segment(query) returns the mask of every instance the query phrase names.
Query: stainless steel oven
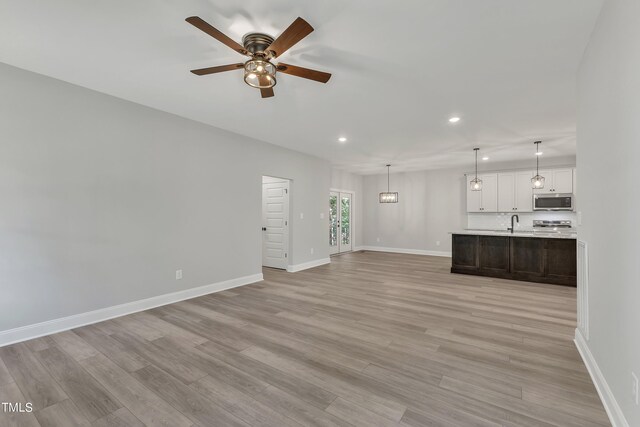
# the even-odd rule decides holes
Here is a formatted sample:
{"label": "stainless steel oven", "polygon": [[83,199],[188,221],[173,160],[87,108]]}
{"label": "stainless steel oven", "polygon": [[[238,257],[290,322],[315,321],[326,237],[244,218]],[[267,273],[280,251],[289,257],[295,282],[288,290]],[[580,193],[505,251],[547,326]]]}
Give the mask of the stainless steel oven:
{"label": "stainless steel oven", "polygon": [[537,194],[533,196],[533,207],[534,211],[573,211],[575,207],[574,204],[574,195],[567,193],[556,193],[552,194]]}

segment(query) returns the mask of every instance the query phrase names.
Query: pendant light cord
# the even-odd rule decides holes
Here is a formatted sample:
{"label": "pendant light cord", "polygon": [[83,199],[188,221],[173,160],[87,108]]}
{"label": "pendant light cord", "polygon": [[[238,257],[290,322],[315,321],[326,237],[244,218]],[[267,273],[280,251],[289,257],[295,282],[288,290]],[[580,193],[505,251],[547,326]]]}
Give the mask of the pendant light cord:
{"label": "pendant light cord", "polygon": [[479,148],[474,148],[475,154],[475,176],[476,182],[478,179],[478,174],[477,176],[478,168],[478,161],[477,163],[478,152]]}
{"label": "pendant light cord", "polygon": [[387,165],[388,171],[388,189],[387,193],[391,192],[390,191],[390,165]]}

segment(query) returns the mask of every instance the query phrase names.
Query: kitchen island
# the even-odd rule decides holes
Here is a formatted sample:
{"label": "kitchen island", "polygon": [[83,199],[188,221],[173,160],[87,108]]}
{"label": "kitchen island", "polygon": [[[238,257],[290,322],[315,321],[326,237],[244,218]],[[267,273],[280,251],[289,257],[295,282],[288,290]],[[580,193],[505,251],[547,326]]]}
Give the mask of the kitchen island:
{"label": "kitchen island", "polygon": [[577,273],[576,244],[576,234],[569,232],[557,232],[519,231],[512,233],[502,230],[461,230],[452,232],[452,273],[466,274],[571,286],[576,286]]}

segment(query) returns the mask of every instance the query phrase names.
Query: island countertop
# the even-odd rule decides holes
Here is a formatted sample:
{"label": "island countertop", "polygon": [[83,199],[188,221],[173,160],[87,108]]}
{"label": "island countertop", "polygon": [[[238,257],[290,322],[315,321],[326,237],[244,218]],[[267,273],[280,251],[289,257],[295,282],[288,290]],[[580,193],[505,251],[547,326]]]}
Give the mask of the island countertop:
{"label": "island countertop", "polygon": [[461,230],[450,231],[449,234],[468,235],[502,236],[511,237],[542,238],[565,239],[577,239],[577,233],[575,229],[565,230],[551,230],[516,229],[513,234],[509,230],[485,229],[459,229]]}

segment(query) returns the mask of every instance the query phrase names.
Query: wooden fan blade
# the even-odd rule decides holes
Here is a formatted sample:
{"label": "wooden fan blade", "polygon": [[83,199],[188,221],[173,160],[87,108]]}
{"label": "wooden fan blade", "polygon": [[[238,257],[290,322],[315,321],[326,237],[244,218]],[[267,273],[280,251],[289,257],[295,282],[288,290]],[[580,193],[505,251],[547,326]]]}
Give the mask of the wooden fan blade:
{"label": "wooden fan blade", "polygon": [[261,90],[260,88],[262,98],[274,97],[274,93],[273,88],[262,88]]}
{"label": "wooden fan blade", "polygon": [[196,16],[191,16],[193,17],[186,18],[186,21],[202,31],[206,33],[237,52],[243,55],[247,55],[248,53],[244,47],[227,36],[212,26],[202,19]]}
{"label": "wooden fan blade", "polygon": [[274,58],[279,56],[309,34],[314,30],[312,26],[302,18],[298,17],[265,51],[274,51]]}
{"label": "wooden fan blade", "polygon": [[211,67],[199,69],[191,70],[192,73],[198,75],[205,75],[238,69],[242,69],[245,65],[241,63],[233,64]]}
{"label": "wooden fan blade", "polygon": [[287,64],[279,63],[276,67],[277,71],[280,72],[316,81],[326,83],[330,78],[332,74],[319,71]]}

